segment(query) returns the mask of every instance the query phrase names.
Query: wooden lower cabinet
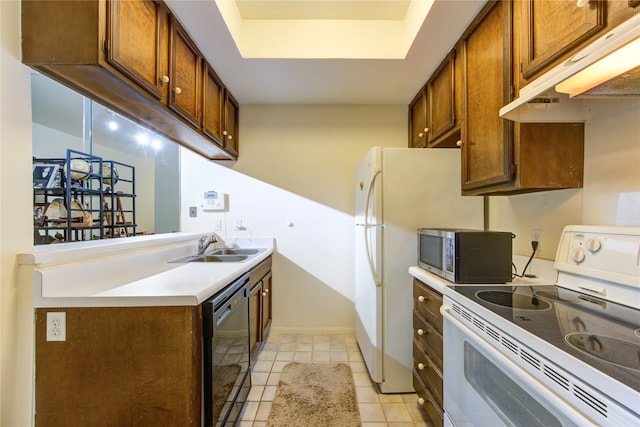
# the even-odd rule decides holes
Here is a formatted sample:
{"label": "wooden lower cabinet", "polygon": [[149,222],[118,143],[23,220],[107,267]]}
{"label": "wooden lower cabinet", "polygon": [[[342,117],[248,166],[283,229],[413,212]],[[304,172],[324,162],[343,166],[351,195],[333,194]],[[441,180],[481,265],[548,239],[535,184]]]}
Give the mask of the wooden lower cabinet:
{"label": "wooden lower cabinet", "polygon": [[444,413],[443,404],[443,340],[442,336],[443,320],[439,310],[442,303],[442,295],[417,279],[413,279],[413,323],[414,327],[413,350],[413,384],[418,397],[418,402],[425,411],[433,424],[439,427],[443,426]]}
{"label": "wooden lower cabinet", "polygon": [[269,334],[272,320],[272,275],[271,271],[272,259],[269,257],[255,268],[251,273],[250,282],[249,315],[250,352],[252,364],[255,362],[260,351]]}
{"label": "wooden lower cabinet", "polygon": [[[200,306],[164,307],[62,308],[35,310],[35,426],[201,426],[202,350],[202,315]],[[47,312],[66,312],[66,341],[47,341]]]}

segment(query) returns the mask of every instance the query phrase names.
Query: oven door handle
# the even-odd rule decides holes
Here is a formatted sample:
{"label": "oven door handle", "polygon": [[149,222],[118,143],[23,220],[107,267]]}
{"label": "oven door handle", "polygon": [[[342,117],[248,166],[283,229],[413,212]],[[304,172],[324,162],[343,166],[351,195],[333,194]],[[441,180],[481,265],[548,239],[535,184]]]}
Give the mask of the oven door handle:
{"label": "oven door handle", "polygon": [[[534,391],[539,397],[547,396],[551,391],[537,380],[525,372],[520,367],[489,344],[481,337],[449,313],[449,307],[442,305],[440,311],[444,318],[463,331],[465,336],[476,345],[482,349],[492,357],[494,361],[519,380],[522,384],[526,384],[527,388]],[[576,425],[583,426],[599,426],[576,411],[576,409],[566,403],[561,399],[545,399],[546,403],[554,408],[565,417]]]}

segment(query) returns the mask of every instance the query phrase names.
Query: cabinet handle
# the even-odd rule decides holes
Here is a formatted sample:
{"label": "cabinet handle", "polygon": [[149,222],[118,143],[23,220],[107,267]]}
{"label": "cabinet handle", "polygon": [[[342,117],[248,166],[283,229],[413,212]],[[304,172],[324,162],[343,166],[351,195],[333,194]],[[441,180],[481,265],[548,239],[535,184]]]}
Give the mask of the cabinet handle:
{"label": "cabinet handle", "polygon": [[425,334],[426,332],[426,331],[420,328],[420,329],[417,330],[417,334],[421,336]]}
{"label": "cabinet handle", "polygon": [[458,140],[456,143],[457,148],[458,147],[461,147],[463,144],[462,140]]}
{"label": "cabinet handle", "polygon": [[589,0],[577,0],[577,6],[578,8],[582,8],[583,7],[589,3]]}
{"label": "cabinet handle", "polygon": [[424,398],[420,397],[417,400],[418,404],[420,405],[424,405],[425,401]]}
{"label": "cabinet handle", "polygon": [[267,292],[263,291],[262,294],[263,297],[266,297],[267,296]]}
{"label": "cabinet handle", "polygon": [[421,294],[418,298],[418,301],[420,302],[424,302],[428,299],[423,296]]}
{"label": "cabinet handle", "polygon": [[160,81],[163,83],[168,83],[169,81],[169,77],[167,75],[163,75],[160,77]]}
{"label": "cabinet handle", "polygon": [[425,366],[423,363],[418,363],[417,367],[418,367],[419,370],[424,370]]}
{"label": "cabinet handle", "polygon": [[175,94],[180,94],[181,92],[181,88],[177,87],[176,87],[173,89]]}

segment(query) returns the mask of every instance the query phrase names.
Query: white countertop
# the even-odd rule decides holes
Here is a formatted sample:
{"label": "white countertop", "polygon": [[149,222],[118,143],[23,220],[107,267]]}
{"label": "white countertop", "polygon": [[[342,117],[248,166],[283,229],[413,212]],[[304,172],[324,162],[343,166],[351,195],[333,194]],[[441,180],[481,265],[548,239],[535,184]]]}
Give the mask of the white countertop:
{"label": "white countertop", "polygon": [[[485,286],[501,286],[524,285],[549,284],[555,284],[557,274],[554,268],[553,261],[534,258],[528,272],[535,271],[536,278],[517,277],[512,282],[497,284],[481,284]],[[413,266],[408,269],[410,275],[416,278],[442,294],[447,294],[450,286],[479,286],[479,284],[466,284],[454,283],[429,272],[417,266]],[[514,255],[513,262],[519,267],[517,271],[521,272],[529,257]]]}
{"label": "white countertop", "polygon": [[33,307],[120,307],[143,306],[197,306],[243,274],[249,271],[273,253],[274,238],[233,239],[229,242],[220,241],[215,247],[265,248],[266,250],[244,262],[206,263],[199,262],[187,263],[169,263],[168,261],[195,253],[197,242],[201,234],[189,234],[177,233],[167,239],[114,239],[105,244],[61,248],[60,253],[50,249],[34,254],[24,254],[21,258],[22,264],[33,268]]}

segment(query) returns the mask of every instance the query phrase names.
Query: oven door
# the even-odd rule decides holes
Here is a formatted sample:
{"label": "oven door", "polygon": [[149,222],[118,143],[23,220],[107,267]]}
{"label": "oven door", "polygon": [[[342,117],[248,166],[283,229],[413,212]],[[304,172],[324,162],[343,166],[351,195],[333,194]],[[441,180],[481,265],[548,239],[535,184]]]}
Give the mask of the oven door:
{"label": "oven door", "polygon": [[449,308],[444,304],[441,309],[444,319],[444,353],[446,360],[444,366],[444,407],[447,419],[445,425],[459,427],[477,426],[505,426],[550,427],[554,426],[571,427],[595,426],[595,424],[580,414],[479,336],[464,325],[449,313]]}

